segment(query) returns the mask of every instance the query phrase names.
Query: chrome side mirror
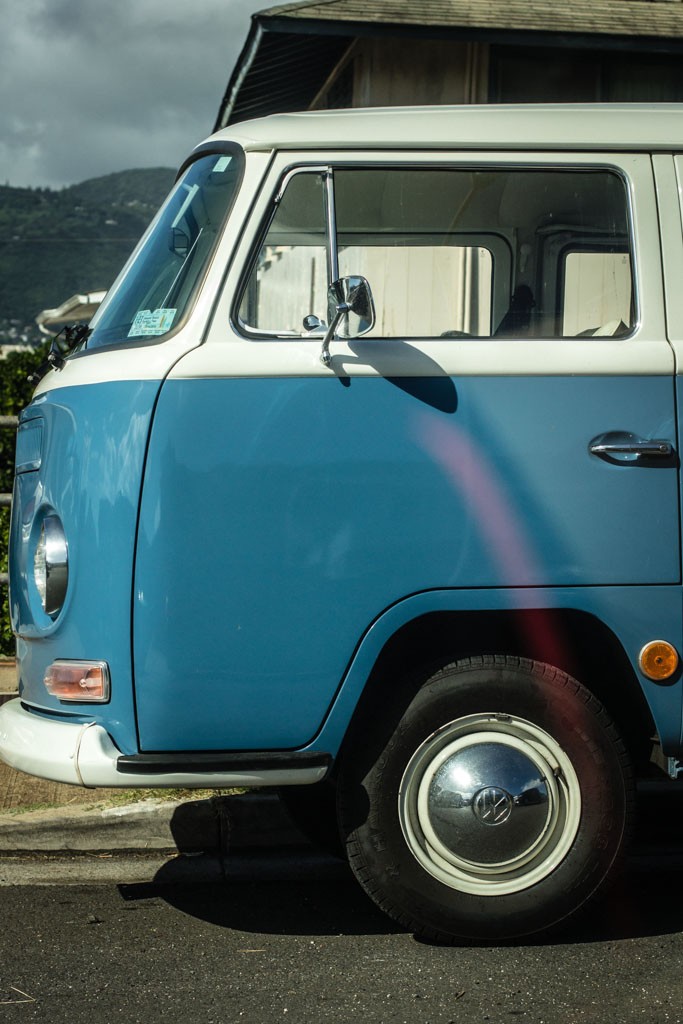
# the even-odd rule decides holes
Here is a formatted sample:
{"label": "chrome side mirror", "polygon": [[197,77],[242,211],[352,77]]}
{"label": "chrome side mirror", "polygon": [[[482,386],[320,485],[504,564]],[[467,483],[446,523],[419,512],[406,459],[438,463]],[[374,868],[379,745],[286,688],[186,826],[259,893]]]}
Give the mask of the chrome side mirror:
{"label": "chrome side mirror", "polygon": [[350,338],[361,337],[371,331],[375,323],[375,311],[370,286],[365,278],[358,276],[350,276],[333,281],[328,290],[328,319],[329,325],[323,343],[320,358],[324,366],[329,366],[331,359],[329,347],[333,337]]}

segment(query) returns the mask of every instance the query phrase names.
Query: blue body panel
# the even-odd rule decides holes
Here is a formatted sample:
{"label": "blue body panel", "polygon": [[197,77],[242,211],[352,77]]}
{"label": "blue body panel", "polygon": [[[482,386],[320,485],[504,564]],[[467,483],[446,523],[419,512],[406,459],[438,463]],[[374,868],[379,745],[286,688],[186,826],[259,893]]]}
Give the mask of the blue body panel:
{"label": "blue body panel", "polygon": [[[80,712],[89,720],[102,722],[124,753],[137,750],[132,681],[130,626],[131,588],[140,487],[153,404],[159,388],[159,382],[118,382],[51,390],[33,402],[24,413],[23,420],[40,421],[43,430],[28,429],[31,444],[25,448],[20,430],[19,452],[26,466],[28,455],[36,463],[35,438],[41,433],[40,468],[16,476],[11,552],[11,608],[14,627],[18,633],[19,679],[20,696],[26,703],[58,713]],[[54,622],[43,613],[33,581],[31,560],[39,529],[41,508],[56,510],[63,523],[69,549],[69,583],[65,605]],[[111,670],[112,692],[110,704],[68,708],[47,693],[42,681],[46,667],[55,659],[106,660]]]}
{"label": "blue body panel", "polygon": [[[288,379],[169,380],[163,385],[155,415],[143,492],[134,594],[134,654],[140,747],[144,750],[300,748],[313,740],[335,750],[364,674],[360,669],[375,623],[386,610],[423,591],[451,592],[449,607],[534,607],[538,601],[589,610],[608,622],[631,655],[640,634],[681,636],[678,473],[674,463],[613,465],[589,454],[588,445],[597,435],[618,430],[675,441],[673,381],[666,377],[601,377],[544,377]],[[650,695],[665,721],[673,711],[676,734],[680,732],[680,687]],[[371,629],[324,731],[319,733],[360,642]],[[446,598],[421,594],[420,615]]]}

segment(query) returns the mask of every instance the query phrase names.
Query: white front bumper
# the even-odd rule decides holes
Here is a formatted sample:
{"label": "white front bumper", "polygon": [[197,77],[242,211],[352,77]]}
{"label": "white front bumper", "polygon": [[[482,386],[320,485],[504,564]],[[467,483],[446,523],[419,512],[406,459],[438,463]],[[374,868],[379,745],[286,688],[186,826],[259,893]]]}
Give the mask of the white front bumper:
{"label": "white front bumper", "polygon": [[75,724],[53,718],[44,718],[25,709],[19,698],[0,706],[0,757],[12,767],[32,775],[58,782],[90,787],[155,788],[213,788],[271,786],[314,783],[324,777],[327,768],[270,769],[222,772],[124,773],[117,770],[117,761],[121,754],[104,728],[96,723]]}

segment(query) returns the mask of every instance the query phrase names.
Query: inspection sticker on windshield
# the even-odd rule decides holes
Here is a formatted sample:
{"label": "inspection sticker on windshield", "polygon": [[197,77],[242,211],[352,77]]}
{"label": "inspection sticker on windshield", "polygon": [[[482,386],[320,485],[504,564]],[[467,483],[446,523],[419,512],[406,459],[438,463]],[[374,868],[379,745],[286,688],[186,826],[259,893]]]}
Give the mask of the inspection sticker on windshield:
{"label": "inspection sticker on windshield", "polygon": [[152,311],[148,309],[138,311],[128,333],[128,337],[155,336],[166,333],[172,326],[177,310],[172,308],[159,308]]}

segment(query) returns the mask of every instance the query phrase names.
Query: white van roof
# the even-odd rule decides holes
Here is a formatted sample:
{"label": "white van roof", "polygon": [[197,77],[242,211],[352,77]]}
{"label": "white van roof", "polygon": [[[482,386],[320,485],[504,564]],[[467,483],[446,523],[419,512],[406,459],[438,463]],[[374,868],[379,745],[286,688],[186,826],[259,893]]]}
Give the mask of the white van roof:
{"label": "white van roof", "polygon": [[418,107],[363,108],[279,114],[235,124],[217,133],[212,139],[235,141],[247,151],[343,149],[435,150],[482,149],[624,151],[683,151],[683,104],[663,104],[489,105]]}

